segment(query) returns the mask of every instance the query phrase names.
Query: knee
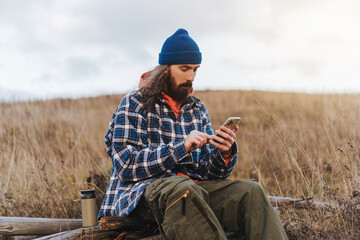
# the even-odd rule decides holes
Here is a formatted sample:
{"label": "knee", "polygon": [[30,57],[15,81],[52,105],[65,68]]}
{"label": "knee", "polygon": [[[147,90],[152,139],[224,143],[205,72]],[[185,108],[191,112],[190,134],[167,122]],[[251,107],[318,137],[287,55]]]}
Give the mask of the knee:
{"label": "knee", "polygon": [[235,185],[235,190],[239,190],[239,194],[243,195],[243,194],[252,196],[256,195],[257,196],[262,196],[266,197],[266,193],[262,186],[258,182],[252,181],[237,181]]}
{"label": "knee", "polygon": [[257,182],[253,181],[250,181],[249,184],[250,184],[250,188],[254,191],[264,192],[264,190],[261,184]]}
{"label": "knee", "polygon": [[177,197],[185,194],[190,197],[199,197],[205,200],[208,199],[208,192],[204,190],[204,189],[197,185],[192,181],[191,180],[189,181],[185,181],[178,184],[174,187],[169,197]]}
{"label": "knee", "polygon": [[249,181],[249,192],[259,193],[265,195],[266,195],[265,191],[261,184],[257,182],[253,181]]}
{"label": "knee", "polygon": [[254,203],[262,205],[262,204],[266,204],[267,206],[268,202],[267,195],[261,184],[260,184],[256,182],[251,182],[250,185],[248,192],[250,199],[253,199],[251,200],[255,202]]}

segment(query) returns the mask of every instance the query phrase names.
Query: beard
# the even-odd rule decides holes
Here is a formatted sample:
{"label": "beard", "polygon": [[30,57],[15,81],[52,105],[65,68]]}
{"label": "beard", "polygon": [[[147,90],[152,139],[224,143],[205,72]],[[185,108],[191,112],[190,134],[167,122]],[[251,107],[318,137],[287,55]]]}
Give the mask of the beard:
{"label": "beard", "polygon": [[192,82],[190,81],[177,85],[176,86],[175,78],[171,76],[171,72],[169,75],[169,76],[166,81],[165,86],[165,93],[177,102],[182,103],[188,98],[189,94],[192,90]]}

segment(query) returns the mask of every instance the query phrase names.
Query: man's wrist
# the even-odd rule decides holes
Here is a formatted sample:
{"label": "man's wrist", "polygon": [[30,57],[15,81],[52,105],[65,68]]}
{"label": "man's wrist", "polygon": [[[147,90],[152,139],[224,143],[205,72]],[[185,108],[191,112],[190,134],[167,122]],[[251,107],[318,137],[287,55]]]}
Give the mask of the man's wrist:
{"label": "man's wrist", "polygon": [[228,151],[224,151],[220,150],[221,154],[224,156],[228,156],[232,153],[232,149],[231,147]]}

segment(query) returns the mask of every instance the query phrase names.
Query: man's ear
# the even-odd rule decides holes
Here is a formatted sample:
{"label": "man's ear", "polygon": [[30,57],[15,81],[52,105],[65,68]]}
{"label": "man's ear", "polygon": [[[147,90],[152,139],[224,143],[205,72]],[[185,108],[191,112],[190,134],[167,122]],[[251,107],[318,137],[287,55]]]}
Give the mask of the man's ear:
{"label": "man's ear", "polygon": [[167,75],[170,70],[170,65],[167,65],[166,69],[164,71],[165,75],[166,73]]}

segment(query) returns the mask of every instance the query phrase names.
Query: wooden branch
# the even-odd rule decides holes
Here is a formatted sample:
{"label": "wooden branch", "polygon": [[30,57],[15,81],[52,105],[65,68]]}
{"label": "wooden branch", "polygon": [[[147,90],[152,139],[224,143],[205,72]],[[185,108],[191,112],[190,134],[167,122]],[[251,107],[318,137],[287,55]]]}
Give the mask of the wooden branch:
{"label": "wooden branch", "polygon": [[58,233],[46,236],[40,237],[41,238],[36,238],[36,240],[41,240],[58,239],[65,240],[74,239],[75,234],[77,234],[81,233],[81,228],[77,229],[76,229],[68,231]]}
{"label": "wooden branch", "polygon": [[104,216],[99,221],[101,229],[106,230],[117,229],[136,230],[140,230],[146,232],[153,232],[155,231],[157,227],[154,222],[144,221],[138,218],[130,217],[105,216]]}
{"label": "wooden branch", "polygon": [[12,217],[0,217],[0,235],[47,235],[67,230],[77,229],[82,227],[82,219],[61,219],[39,218],[34,218]]}
{"label": "wooden branch", "polygon": [[60,240],[58,239],[65,240],[88,240],[97,239],[110,240],[117,239],[119,240],[126,239],[153,240],[164,240],[160,235],[149,236],[149,233],[141,231],[124,231],[106,230],[100,229],[99,225],[91,228],[82,228],[64,232],[59,233],[34,239],[35,240]]}
{"label": "wooden branch", "polygon": [[268,198],[272,205],[276,207],[284,207],[305,208],[314,208],[323,209],[332,208],[336,208],[339,206],[336,204],[332,203],[322,202],[312,201],[312,198],[300,199],[296,199],[288,197],[287,197],[268,196]]}
{"label": "wooden branch", "polygon": [[94,226],[96,227],[82,228],[81,228],[69,231],[59,233],[39,238],[33,240],[60,240],[58,239],[65,240],[73,240],[77,239],[82,240],[93,239],[97,239],[112,240],[116,238],[120,233],[121,232],[113,231],[107,231],[101,230],[99,226]]}
{"label": "wooden branch", "polygon": [[24,235],[10,236],[6,236],[0,235],[0,240],[32,240],[36,238],[42,237],[42,235]]}

